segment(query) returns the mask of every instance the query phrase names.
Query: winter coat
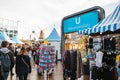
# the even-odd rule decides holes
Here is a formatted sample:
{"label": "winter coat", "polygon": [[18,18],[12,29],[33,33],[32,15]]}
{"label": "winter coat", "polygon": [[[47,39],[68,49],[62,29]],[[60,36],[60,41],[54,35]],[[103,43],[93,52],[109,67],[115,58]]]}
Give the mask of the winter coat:
{"label": "winter coat", "polygon": [[[23,55],[21,54],[21,55],[17,55],[17,57],[16,57],[16,73],[17,75],[20,75],[20,74],[27,74],[31,72],[31,64],[30,64],[30,59],[29,56],[26,55]],[[25,61],[28,64],[27,65],[24,62]],[[22,59],[24,59],[22,60]],[[25,60],[23,61],[23,60]],[[28,66],[27,66],[28,65]]]}

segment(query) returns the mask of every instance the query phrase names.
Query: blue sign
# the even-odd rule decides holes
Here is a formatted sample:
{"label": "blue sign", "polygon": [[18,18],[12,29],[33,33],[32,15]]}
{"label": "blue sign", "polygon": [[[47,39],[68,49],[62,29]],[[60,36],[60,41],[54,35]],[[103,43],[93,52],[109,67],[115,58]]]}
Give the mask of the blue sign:
{"label": "blue sign", "polygon": [[86,29],[91,28],[96,24],[97,24],[99,20],[98,19],[99,14],[98,11],[93,11],[80,15],[75,16],[64,20],[63,23],[64,29],[63,27],[64,30],[63,31],[64,33],[77,32],[80,30],[82,30]]}

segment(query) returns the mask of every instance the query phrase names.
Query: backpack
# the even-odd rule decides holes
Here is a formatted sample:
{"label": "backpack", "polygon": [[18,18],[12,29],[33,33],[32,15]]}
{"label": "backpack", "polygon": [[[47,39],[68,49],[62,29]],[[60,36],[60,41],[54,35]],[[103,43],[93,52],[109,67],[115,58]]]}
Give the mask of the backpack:
{"label": "backpack", "polygon": [[4,72],[9,72],[10,70],[10,63],[11,65],[9,54],[8,56],[9,53],[4,54],[1,50],[0,52],[0,58],[1,68],[3,71]]}

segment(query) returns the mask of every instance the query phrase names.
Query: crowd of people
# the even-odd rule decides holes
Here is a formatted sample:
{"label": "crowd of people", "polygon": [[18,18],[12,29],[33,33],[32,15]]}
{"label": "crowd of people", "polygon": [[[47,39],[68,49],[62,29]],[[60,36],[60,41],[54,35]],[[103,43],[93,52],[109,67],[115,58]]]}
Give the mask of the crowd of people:
{"label": "crowd of people", "polygon": [[[9,75],[12,76],[15,74],[16,74],[16,76],[17,76],[19,80],[27,80],[27,77],[30,72],[31,74],[32,69],[31,71],[31,60],[33,57],[34,64],[36,60],[35,57],[35,56],[38,50],[38,47],[36,46],[28,46],[27,44],[27,46],[23,44],[24,45],[20,45],[16,46],[14,44],[10,43],[9,43],[6,41],[2,41],[0,49],[0,80],[7,80],[7,79]],[[12,69],[14,68],[15,66],[15,73],[14,73]]]}

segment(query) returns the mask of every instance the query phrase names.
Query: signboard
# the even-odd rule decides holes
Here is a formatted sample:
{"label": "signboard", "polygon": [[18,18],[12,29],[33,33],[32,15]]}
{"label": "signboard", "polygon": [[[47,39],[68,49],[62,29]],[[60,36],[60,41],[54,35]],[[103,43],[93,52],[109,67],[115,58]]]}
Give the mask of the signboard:
{"label": "signboard", "polygon": [[78,32],[79,30],[83,30],[86,29],[91,28],[100,21],[99,20],[98,17],[99,19],[99,15],[98,11],[93,11],[83,14],[78,15],[64,20],[63,23],[63,32],[65,33]]}
{"label": "signboard", "polygon": [[95,7],[92,7],[88,9],[84,10],[80,12],[75,13],[64,17],[62,21],[61,34],[61,54],[63,54],[65,49],[65,44],[66,38],[65,34],[76,32],[78,32],[80,30],[84,30],[89,28],[93,28],[92,27],[103,19],[105,18],[105,13],[104,9],[98,6],[93,6]]}

